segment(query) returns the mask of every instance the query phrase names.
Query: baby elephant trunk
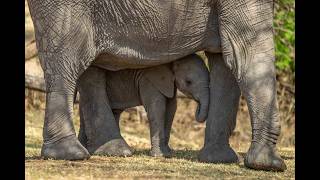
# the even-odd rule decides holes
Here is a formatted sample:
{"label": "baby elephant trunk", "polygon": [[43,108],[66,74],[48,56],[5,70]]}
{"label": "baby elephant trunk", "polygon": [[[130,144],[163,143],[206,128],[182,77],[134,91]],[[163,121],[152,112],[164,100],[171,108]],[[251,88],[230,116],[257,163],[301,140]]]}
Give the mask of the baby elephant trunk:
{"label": "baby elephant trunk", "polygon": [[198,105],[195,116],[197,121],[200,122],[205,122],[206,118],[207,119],[209,108],[209,99],[210,101],[209,94],[209,88],[207,87],[205,88],[203,88],[202,92],[198,95],[194,96],[194,99],[197,101]]}

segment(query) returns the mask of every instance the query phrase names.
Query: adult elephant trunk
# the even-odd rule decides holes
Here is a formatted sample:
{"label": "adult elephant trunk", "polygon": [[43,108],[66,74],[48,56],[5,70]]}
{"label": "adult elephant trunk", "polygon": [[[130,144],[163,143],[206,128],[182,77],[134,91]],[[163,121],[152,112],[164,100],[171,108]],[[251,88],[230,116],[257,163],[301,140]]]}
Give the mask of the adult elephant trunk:
{"label": "adult elephant trunk", "polygon": [[207,119],[209,108],[209,100],[210,102],[209,94],[210,92],[208,87],[204,87],[206,88],[203,88],[202,92],[195,96],[194,98],[197,102],[198,104],[195,116],[197,121],[199,122],[203,122]]}

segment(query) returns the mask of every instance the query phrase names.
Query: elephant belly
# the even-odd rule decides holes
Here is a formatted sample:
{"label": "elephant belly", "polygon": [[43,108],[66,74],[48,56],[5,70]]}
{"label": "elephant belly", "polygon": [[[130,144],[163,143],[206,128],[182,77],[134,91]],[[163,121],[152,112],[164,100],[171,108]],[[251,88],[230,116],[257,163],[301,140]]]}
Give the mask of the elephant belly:
{"label": "elephant belly", "polygon": [[217,49],[216,45],[217,27],[211,19],[213,18],[213,9],[208,6],[207,0],[198,1],[190,0],[166,0],[162,1],[154,0],[125,0],[121,1],[117,0],[104,0],[102,1],[97,1],[96,8],[99,13],[94,13],[95,25],[96,43],[99,55],[94,64],[109,70],[117,70],[129,68],[142,68],[167,63],[193,53],[200,50],[211,49]]}

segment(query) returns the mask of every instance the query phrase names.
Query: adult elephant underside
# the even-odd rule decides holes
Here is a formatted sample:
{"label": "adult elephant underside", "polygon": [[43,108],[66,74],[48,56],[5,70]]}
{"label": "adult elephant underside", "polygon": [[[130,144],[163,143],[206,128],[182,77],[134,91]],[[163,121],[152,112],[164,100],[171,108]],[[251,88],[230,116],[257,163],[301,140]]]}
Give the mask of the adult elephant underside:
{"label": "adult elephant underside", "polygon": [[210,107],[206,130],[205,144],[199,155],[199,160],[207,162],[235,162],[239,159],[229,145],[229,137],[235,125],[237,108],[241,91],[247,100],[249,108],[253,133],[252,143],[245,159],[245,165],[252,168],[270,170],[284,170],[286,166],[276,151],[275,147],[280,130],[276,97],[274,58],[274,48],[272,23],[273,17],[273,0],[165,0],[161,1],[151,0],[69,0],[28,0],[31,16],[34,24],[37,46],[42,67],[44,71],[47,89],[47,100],[43,136],[42,156],[46,158],[65,159],[84,159],[90,157],[87,151],[77,140],[72,122],[72,112],[73,98],[78,80],[82,73],[92,64],[112,71],[130,68],[143,68],[171,62],[200,50],[205,50],[209,60],[210,71]]}

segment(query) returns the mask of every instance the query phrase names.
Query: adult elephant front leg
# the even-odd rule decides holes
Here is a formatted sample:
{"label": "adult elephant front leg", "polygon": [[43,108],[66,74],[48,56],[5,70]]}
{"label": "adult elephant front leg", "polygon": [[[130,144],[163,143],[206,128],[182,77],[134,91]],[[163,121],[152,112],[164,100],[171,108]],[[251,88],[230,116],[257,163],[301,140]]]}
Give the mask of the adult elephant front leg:
{"label": "adult elephant front leg", "polygon": [[[89,158],[89,154],[87,150],[82,146],[76,137],[72,121],[73,107],[73,101],[75,90],[77,76],[72,76],[71,73],[74,69],[74,67],[66,68],[64,73],[61,73],[61,70],[57,64],[47,68],[51,69],[45,69],[45,77],[47,89],[46,98],[45,121],[44,120],[43,136],[44,142],[41,150],[41,154],[45,159],[50,158],[56,159],[77,160],[85,159]],[[40,52],[41,59],[47,61],[53,61],[49,56],[45,56]],[[63,59],[58,54],[53,58]]]}
{"label": "adult elephant front leg", "polygon": [[[87,11],[83,10],[80,17],[77,10],[80,6],[74,6],[79,3],[70,1],[62,3],[56,1],[51,3],[47,1],[32,0],[28,0],[28,3],[35,31],[35,35],[39,58],[44,73],[46,86],[46,101],[45,118],[43,132],[43,138],[44,142],[41,151],[41,155],[45,158],[76,160],[89,158],[89,153],[81,144],[76,137],[74,127],[72,122],[73,108],[73,100],[75,92],[76,83],[81,74],[89,65],[94,59],[96,51],[95,45],[93,39],[93,29],[87,26],[91,16]],[[85,8],[83,5],[81,8]]]}
{"label": "adult elephant front leg", "polygon": [[276,85],[274,59],[273,22],[273,0],[243,0],[239,1],[231,0],[217,0],[215,5],[218,11],[219,26],[220,30],[222,52],[224,61],[235,77],[244,96],[247,101],[251,120],[252,130],[252,142],[245,159],[245,166],[256,169],[282,171],[286,169],[284,162],[278,154],[276,150],[276,142],[280,132],[280,126],[276,96]]}
{"label": "adult elephant front leg", "polygon": [[[115,118],[111,108],[106,90],[106,77],[105,70],[99,68],[93,67],[89,67],[82,75],[79,80],[80,105],[81,117],[83,125],[79,128],[85,128],[80,130],[82,134],[78,139],[86,139],[86,146],[90,154],[104,155],[117,156],[131,156],[132,152],[130,148],[121,135],[118,123]],[[86,137],[87,138],[83,138],[83,131]]]}
{"label": "adult elephant front leg", "polygon": [[233,163],[238,162],[238,158],[236,154],[229,144],[229,138],[236,125],[236,118],[238,107],[240,94],[240,90],[238,86],[237,82],[235,78],[232,74],[230,70],[225,64],[222,57],[222,54],[218,54],[206,53],[209,62],[210,74],[210,106],[209,111],[208,118],[206,122],[205,137],[205,143],[199,154],[199,160],[204,162],[223,163]]}

